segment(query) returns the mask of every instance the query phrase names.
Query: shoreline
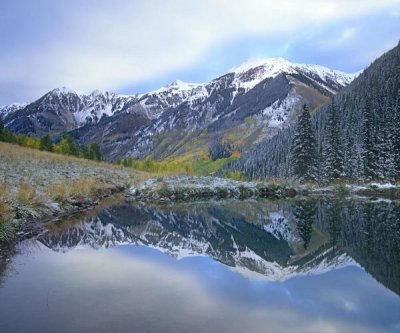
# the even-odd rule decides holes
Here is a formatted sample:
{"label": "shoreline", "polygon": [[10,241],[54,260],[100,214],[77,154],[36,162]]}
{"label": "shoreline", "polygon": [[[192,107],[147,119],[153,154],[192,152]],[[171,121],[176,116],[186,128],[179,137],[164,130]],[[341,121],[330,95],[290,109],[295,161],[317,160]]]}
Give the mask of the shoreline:
{"label": "shoreline", "polygon": [[108,199],[119,198],[127,192],[128,186],[124,187],[114,186],[116,187],[110,187],[106,190],[100,191],[92,196],[81,196],[77,198],[70,198],[61,203],[57,203],[57,207],[53,203],[44,207],[30,208],[32,211],[32,216],[25,217],[20,219],[14,218],[13,220],[6,222],[2,222],[6,225],[11,225],[14,232],[12,239],[8,240],[0,239],[0,260],[2,253],[1,249],[29,238],[34,237],[45,231],[46,224],[53,223],[77,215],[92,211],[99,207],[103,207],[106,203]]}
{"label": "shoreline", "polygon": [[[167,177],[150,178],[141,182],[135,186],[128,184],[123,185],[109,184],[105,187],[100,187],[90,195],[81,195],[67,198],[61,202],[50,202],[37,207],[30,207],[30,215],[14,219],[9,222],[3,222],[4,225],[9,224],[13,226],[13,237],[9,240],[2,239],[0,234],[0,258],[2,248],[6,248],[10,244],[14,244],[28,238],[33,237],[45,231],[47,224],[56,222],[77,215],[92,211],[99,207],[106,207],[108,202],[115,203],[124,200],[135,202],[162,204],[172,203],[232,199],[236,200],[257,199],[288,199],[298,197],[305,198],[309,197],[322,196],[374,199],[379,198],[383,200],[400,198],[400,186],[384,184],[377,186],[376,184],[356,185],[347,184],[338,186],[332,185],[324,187],[314,187],[310,185],[302,185],[294,186],[262,182],[244,182],[215,177],[198,176],[171,176]],[[28,209],[22,206],[21,210]]]}

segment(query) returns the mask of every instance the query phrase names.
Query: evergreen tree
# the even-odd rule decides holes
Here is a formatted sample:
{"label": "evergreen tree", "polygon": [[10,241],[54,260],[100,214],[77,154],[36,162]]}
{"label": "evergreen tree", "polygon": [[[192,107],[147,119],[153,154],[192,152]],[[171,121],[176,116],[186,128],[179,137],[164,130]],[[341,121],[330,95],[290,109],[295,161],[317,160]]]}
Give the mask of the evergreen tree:
{"label": "evergreen tree", "polygon": [[334,249],[335,249],[338,244],[339,239],[340,237],[342,222],[340,211],[337,206],[333,203],[331,199],[327,198],[324,198],[324,204],[326,211],[326,219],[328,230],[330,237],[330,242]]}
{"label": "evergreen tree", "polygon": [[95,143],[91,143],[91,144],[82,148],[81,153],[82,157],[92,160],[101,161],[102,159],[102,158],[99,145]]}
{"label": "evergreen tree", "polygon": [[400,179],[400,88],[397,94],[397,96],[389,110],[390,122],[389,129],[390,127],[389,134],[389,138],[391,146],[391,157],[390,164],[391,162],[390,171],[391,178],[396,179]]}
{"label": "evergreen tree", "polygon": [[325,181],[330,182],[343,176],[343,153],[342,148],[340,144],[339,132],[338,111],[335,105],[333,100],[332,103],[327,110],[327,118],[326,122],[322,149],[323,165],[322,176]]}
{"label": "evergreen tree", "polygon": [[4,125],[2,120],[0,116],[0,141],[3,141],[4,139]]}
{"label": "evergreen tree", "polygon": [[89,147],[86,145],[82,147],[81,152],[81,156],[86,159],[90,159],[90,156]]}
{"label": "evergreen tree", "polygon": [[95,143],[91,143],[89,147],[89,159],[99,161],[103,160],[102,159],[99,145]]}
{"label": "evergreen tree", "polygon": [[317,160],[316,141],[312,125],[309,111],[306,105],[304,103],[303,109],[299,117],[294,138],[292,142],[291,153],[292,153],[291,162],[292,160],[294,174],[296,178],[302,181],[313,181],[317,180]]}
{"label": "evergreen tree", "polygon": [[300,236],[303,241],[303,245],[304,249],[307,249],[311,239],[312,233],[313,228],[312,227],[314,219],[315,211],[315,203],[311,199],[306,201],[302,201],[298,203],[294,208],[293,213],[296,219],[297,225],[297,230]]}
{"label": "evergreen tree", "polygon": [[67,136],[66,139],[68,143],[71,156],[72,155],[77,156],[79,155],[79,151],[78,146],[75,139],[73,137],[69,136]]}
{"label": "evergreen tree", "polygon": [[214,137],[208,151],[210,158],[214,161],[221,158],[227,158],[231,156],[232,154],[232,148],[229,143],[223,143],[221,138],[219,137]]}
{"label": "evergreen tree", "polygon": [[373,121],[374,121],[373,116],[371,102],[369,98],[365,102],[365,104],[362,110],[363,121],[362,128],[363,149],[362,151],[363,167],[364,179],[369,181],[377,179],[377,172],[376,174],[377,164],[376,151],[374,145],[375,144],[373,126],[374,126]]}
{"label": "evergreen tree", "polygon": [[53,150],[53,141],[49,135],[45,135],[47,136],[42,137],[40,141],[40,150],[42,150],[52,152]]}

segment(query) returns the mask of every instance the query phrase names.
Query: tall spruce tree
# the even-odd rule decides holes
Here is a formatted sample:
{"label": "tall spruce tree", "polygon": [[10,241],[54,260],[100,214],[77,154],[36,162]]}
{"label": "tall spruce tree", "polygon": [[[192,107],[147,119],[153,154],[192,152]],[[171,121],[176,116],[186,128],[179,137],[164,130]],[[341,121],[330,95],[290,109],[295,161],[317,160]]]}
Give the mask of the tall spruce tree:
{"label": "tall spruce tree", "polygon": [[291,153],[291,159],[293,167],[294,176],[301,181],[315,181],[318,177],[317,163],[318,159],[316,147],[316,141],[314,132],[311,121],[310,113],[305,103],[298,120],[295,134],[292,142]]}
{"label": "tall spruce tree", "polygon": [[339,132],[338,111],[333,100],[332,103],[327,110],[327,118],[326,122],[322,148],[323,165],[322,176],[325,181],[330,182],[343,176],[343,151],[340,143]]}
{"label": "tall spruce tree", "polygon": [[364,179],[368,181],[377,179],[377,156],[375,147],[374,132],[374,122],[371,102],[368,97],[362,110],[363,123],[362,124],[362,132],[363,148],[362,152],[363,168]]}
{"label": "tall spruce tree", "polygon": [[304,201],[300,201],[296,203],[293,210],[293,214],[296,219],[296,228],[300,237],[302,240],[304,249],[307,249],[311,239],[312,235],[314,218],[316,210],[315,202],[312,200],[306,200]]}
{"label": "tall spruce tree", "polygon": [[392,115],[391,132],[391,139],[393,147],[393,173],[395,179],[400,179],[400,89],[398,89],[396,98],[393,103]]}

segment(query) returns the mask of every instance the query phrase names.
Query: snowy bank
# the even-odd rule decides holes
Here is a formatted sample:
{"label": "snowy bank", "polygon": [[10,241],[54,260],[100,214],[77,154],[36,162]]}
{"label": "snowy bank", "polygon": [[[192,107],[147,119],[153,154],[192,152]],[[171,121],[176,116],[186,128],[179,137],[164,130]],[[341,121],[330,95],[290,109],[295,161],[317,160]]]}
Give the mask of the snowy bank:
{"label": "snowy bank", "polygon": [[262,183],[237,181],[215,177],[176,176],[175,176],[174,177],[158,178],[149,179],[137,187],[131,187],[130,192],[133,197],[139,200],[164,201],[187,201],[214,198],[236,198],[240,199],[262,197],[291,197],[297,194],[296,190],[292,188],[288,188],[282,185],[275,185]]}

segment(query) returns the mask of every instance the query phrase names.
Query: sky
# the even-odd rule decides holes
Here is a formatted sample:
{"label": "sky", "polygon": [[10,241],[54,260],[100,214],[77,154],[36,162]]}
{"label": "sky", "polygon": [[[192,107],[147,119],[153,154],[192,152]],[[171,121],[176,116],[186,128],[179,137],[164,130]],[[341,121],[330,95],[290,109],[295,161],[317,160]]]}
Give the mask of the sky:
{"label": "sky", "polygon": [[141,93],[156,89],[177,79],[190,82],[206,82],[249,60],[272,57],[283,57],[294,62],[318,64],[348,72],[356,72],[366,67],[381,54],[397,45],[400,38],[400,0],[170,0],[96,0],[0,0],[0,104],[34,101],[48,91],[63,85],[80,92],[89,92],[96,89],[107,90],[125,94]]}

